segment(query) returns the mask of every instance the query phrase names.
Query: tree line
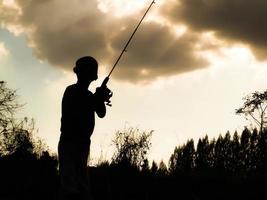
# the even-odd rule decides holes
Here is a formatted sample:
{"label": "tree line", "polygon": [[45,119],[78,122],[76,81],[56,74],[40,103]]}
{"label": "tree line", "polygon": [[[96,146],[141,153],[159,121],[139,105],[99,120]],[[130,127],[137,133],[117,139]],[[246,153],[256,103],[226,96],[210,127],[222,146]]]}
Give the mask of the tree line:
{"label": "tree line", "polygon": [[255,128],[252,132],[247,128],[245,128],[239,137],[238,132],[235,132],[232,138],[230,132],[228,132],[223,136],[221,135],[216,139],[209,140],[207,135],[203,138],[199,139],[195,149],[194,141],[191,139],[184,145],[176,147],[169,161],[169,172],[173,174],[183,172],[194,171],[202,171],[217,170],[233,174],[240,173],[244,174],[263,171],[267,169],[267,131],[260,132]]}

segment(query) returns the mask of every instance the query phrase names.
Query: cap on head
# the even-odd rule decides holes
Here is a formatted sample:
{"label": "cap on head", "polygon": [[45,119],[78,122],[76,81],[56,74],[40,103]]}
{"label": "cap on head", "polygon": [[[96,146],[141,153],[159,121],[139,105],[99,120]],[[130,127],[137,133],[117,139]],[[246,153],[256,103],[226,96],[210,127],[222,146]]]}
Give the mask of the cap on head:
{"label": "cap on head", "polygon": [[83,73],[88,73],[97,71],[98,65],[97,61],[92,57],[90,56],[84,56],[86,57],[82,57],[77,60],[76,63],[75,67],[73,69],[74,73],[78,74]]}

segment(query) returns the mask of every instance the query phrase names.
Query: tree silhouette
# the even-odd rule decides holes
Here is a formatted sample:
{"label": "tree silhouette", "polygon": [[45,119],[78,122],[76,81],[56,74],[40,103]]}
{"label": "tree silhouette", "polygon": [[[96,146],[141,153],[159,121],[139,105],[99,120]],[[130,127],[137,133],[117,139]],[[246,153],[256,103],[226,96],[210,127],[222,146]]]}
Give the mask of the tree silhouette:
{"label": "tree silhouette", "polygon": [[221,134],[220,134],[217,140],[216,139],[215,150],[215,162],[214,164],[216,169],[220,170],[221,171],[225,169],[224,163],[225,159],[224,158],[225,154],[224,149],[224,140]]}
{"label": "tree silhouette", "polygon": [[172,174],[176,174],[177,172],[182,171],[183,168],[182,163],[182,159],[183,149],[184,145],[183,147],[177,146],[179,147],[175,147],[173,154],[170,156],[169,163],[169,170]]}
{"label": "tree silhouette", "polygon": [[12,142],[13,133],[18,131],[17,130],[17,126],[18,124],[14,118],[14,115],[18,109],[22,107],[22,105],[17,103],[17,98],[16,91],[10,89],[6,87],[6,83],[4,81],[0,81],[0,142],[0,153],[3,154],[10,152],[9,148],[11,148],[8,146],[12,145],[13,140]]}
{"label": "tree silhouette", "polygon": [[209,140],[207,134],[203,139],[199,139],[198,141],[196,153],[196,162],[195,160],[196,167],[197,169],[202,171],[205,170],[212,168],[213,164],[213,149],[212,145],[209,144]]}
{"label": "tree silhouette", "polygon": [[249,157],[250,163],[250,170],[255,171],[257,168],[259,160],[258,154],[259,150],[257,145],[259,141],[259,137],[257,129],[255,128],[252,133],[250,139],[250,159]]}
{"label": "tree silhouette", "polygon": [[156,162],[154,161],[153,160],[150,170],[153,175],[155,175],[156,174],[158,170],[158,166]]}
{"label": "tree silhouette", "polygon": [[16,90],[13,90],[6,87],[6,82],[2,81],[0,81],[0,114],[1,122],[4,126],[4,121],[1,120],[7,120],[14,115],[17,110],[22,107],[22,104],[19,104],[17,101],[17,97]]}
{"label": "tree silhouette", "polygon": [[229,131],[228,130],[223,139],[223,145],[224,143],[223,150],[224,163],[224,167],[227,171],[231,171],[232,163],[233,151],[231,147],[232,147],[232,145],[231,136]]}
{"label": "tree silhouette", "polygon": [[171,156],[169,160],[169,169],[171,173],[188,172],[192,170],[195,166],[195,151],[193,138],[186,143],[186,144],[181,147],[175,147],[174,153]]}
{"label": "tree silhouette", "polygon": [[144,159],[143,163],[141,167],[142,172],[147,173],[149,172],[149,163],[148,159]]}
{"label": "tree silhouette", "polygon": [[168,173],[167,167],[165,163],[162,161],[159,163],[158,170],[157,171],[158,175],[163,176],[167,175]]}
{"label": "tree silhouette", "polygon": [[185,146],[183,153],[184,170],[185,169],[187,171],[191,171],[195,166],[195,153],[194,142],[192,138],[191,140],[189,140]]}
{"label": "tree silhouette", "polygon": [[238,131],[235,131],[233,137],[232,143],[231,144],[232,154],[231,163],[231,167],[230,171],[232,171],[234,173],[239,171],[241,167],[240,158],[240,147],[241,149],[240,145],[239,136],[237,132]]}
{"label": "tree silhouette", "polygon": [[[6,87],[6,83],[2,81],[0,83],[0,174],[1,180],[0,184],[1,192],[1,198],[6,199],[49,199],[56,194],[57,186],[57,158],[49,155],[42,140],[34,138],[33,134],[35,129],[34,124],[34,120],[29,120],[26,118],[20,119],[16,118],[16,114],[19,109],[23,107],[23,105],[18,103],[18,97],[15,90],[12,90]],[[38,197],[42,193],[44,194]]]}
{"label": "tree silhouette", "polygon": [[265,130],[264,132],[260,132],[259,135],[259,139],[257,147],[258,147],[258,155],[259,161],[258,166],[259,164],[258,168],[261,170],[266,170],[267,166],[267,131]]}
{"label": "tree silhouette", "polygon": [[35,129],[34,122],[33,118],[30,120],[26,117],[22,119],[17,119],[15,116],[18,110],[22,108],[23,104],[18,104],[18,95],[16,94],[16,90],[13,90],[6,87],[6,83],[0,80],[0,154],[11,154],[16,151],[25,152],[27,151],[32,153],[35,152],[40,155],[42,151],[46,150],[46,146],[41,139],[33,138],[33,133]]}
{"label": "tree silhouette", "polygon": [[251,133],[249,129],[245,128],[242,133],[241,135],[240,142],[240,154],[241,164],[241,168],[244,170],[249,170],[250,162],[250,143]]}
{"label": "tree silhouette", "polygon": [[265,127],[266,129],[267,123],[267,118],[266,114],[267,104],[267,90],[263,92],[261,92],[255,91],[254,93],[250,94],[243,98],[244,102],[243,106],[236,110],[236,114],[244,114],[246,117],[249,116],[252,118],[259,127],[260,128],[260,132],[262,132]]}

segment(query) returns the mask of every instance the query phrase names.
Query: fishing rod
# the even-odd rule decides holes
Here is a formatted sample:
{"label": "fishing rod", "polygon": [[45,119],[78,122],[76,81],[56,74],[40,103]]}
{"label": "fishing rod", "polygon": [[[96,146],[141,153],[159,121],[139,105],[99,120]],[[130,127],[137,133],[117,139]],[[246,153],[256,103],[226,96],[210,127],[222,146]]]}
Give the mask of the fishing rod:
{"label": "fishing rod", "polygon": [[108,75],[103,81],[101,85],[101,87],[106,87],[106,86],[113,71],[121,58],[123,54],[123,53],[127,51],[127,47],[132,39],[137,30],[145,17],[152,6],[155,2],[155,0],[153,0],[147,9],[145,13],[136,27],[133,32],[123,49],[115,63],[112,68],[109,74]]}

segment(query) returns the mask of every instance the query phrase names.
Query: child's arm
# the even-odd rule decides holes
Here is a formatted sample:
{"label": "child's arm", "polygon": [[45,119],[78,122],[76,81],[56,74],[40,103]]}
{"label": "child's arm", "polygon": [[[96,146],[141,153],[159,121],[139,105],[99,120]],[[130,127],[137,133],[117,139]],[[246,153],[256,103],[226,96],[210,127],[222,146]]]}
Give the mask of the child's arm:
{"label": "child's arm", "polygon": [[104,118],[106,114],[106,107],[104,101],[100,99],[96,98],[95,105],[95,112],[96,112],[98,117],[100,118]]}
{"label": "child's arm", "polygon": [[98,117],[102,118],[105,117],[106,113],[106,107],[105,102],[106,102],[110,103],[110,99],[112,95],[112,92],[106,87],[99,87],[98,89],[97,87],[95,94],[94,92],[95,104],[95,110],[98,116]]}

